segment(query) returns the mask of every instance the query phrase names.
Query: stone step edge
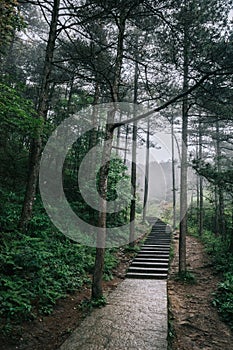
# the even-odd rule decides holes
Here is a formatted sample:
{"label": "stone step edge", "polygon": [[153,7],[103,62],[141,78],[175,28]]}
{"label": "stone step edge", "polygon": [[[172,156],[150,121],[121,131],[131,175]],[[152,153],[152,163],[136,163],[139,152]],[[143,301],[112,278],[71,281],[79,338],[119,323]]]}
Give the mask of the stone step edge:
{"label": "stone step edge", "polygon": [[133,273],[128,273],[126,276],[126,278],[144,279],[157,279],[159,280],[163,279],[167,279],[167,274],[149,274]]}

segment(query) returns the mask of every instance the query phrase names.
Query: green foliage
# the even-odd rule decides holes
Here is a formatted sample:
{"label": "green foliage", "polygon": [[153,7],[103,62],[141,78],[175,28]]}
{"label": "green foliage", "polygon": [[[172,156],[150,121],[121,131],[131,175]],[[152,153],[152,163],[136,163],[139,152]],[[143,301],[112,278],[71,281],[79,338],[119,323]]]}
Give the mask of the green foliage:
{"label": "green foliage", "polygon": [[118,260],[114,254],[115,250],[113,249],[107,249],[105,253],[104,268],[104,280],[108,281],[113,279],[112,270],[117,267],[119,261]]}
{"label": "green foliage", "polygon": [[24,135],[28,135],[32,136],[36,129],[41,123],[39,119],[35,118],[36,114],[32,102],[24,98],[22,90],[13,88],[3,83],[0,83],[0,121],[1,133],[4,129],[7,133],[11,132],[15,132],[20,133]]}
{"label": "green foliage", "polygon": [[80,287],[84,282],[88,281],[87,275],[85,269],[89,267],[85,261],[86,249],[78,245],[72,243],[64,237],[55,232],[47,236],[41,237],[40,233],[34,235],[37,237],[31,237],[21,233],[12,233],[10,234],[2,233],[1,238],[1,250],[0,261],[2,278],[0,287],[1,291],[1,305],[0,316],[9,319],[27,319],[33,317],[39,313],[50,313],[57,299],[63,297],[66,293],[72,292]]}
{"label": "green foliage", "polygon": [[[109,168],[107,195],[107,202],[114,202],[113,213],[107,213],[107,227],[114,227],[121,226],[128,223],[129,215],[128,216],[131,194],[130,179],[126,172],[127,168],[119,157],[116,157],[110,161]],[[64,171],[64,181],[65,193],[73,209],[78,215],[82,219],[87,222],[93,224],[97,224],[99,216],[99,212],[87,204],[83,198],[77,182],[77,174],[76,170],[73,171],[68,168],[68,160],[74,164],[77,170],[85,155],[90,151],[89,145],[93,134],[87,133],[81,137],[70,152],[66,162],[67,166]],[[98,207],[98,197],[95,192],[99,191],[100,177],[98,166],[95,164],[97,169],[92,169],[92,165],[90,163],[90,169],[96,173],[96,179],[87,178],[83,189],[88,193],[88,197],[90,202],[95,204],[95,207]],[[96,155],[96,159],[101,159],[101,154],[97,153]],[[100,138],[101,134],[97,134],[97,138]],[[78,154],[76,157],[76,151]]]}
{"label": "green foliage", "polygon": [[[208,232],[212,235],[214,235],[210,232],[215,232],[216,228],[216,222],[217,208],[214,208],[215,204],[213,198],[209,197],[208,201],[204,201],[203,210],[203,215],[204,219],[203,226],[204,231]],[[230,239],[232,230],[232,206],[231,202],[229,202],[227,197],[226,196],[224,212],[225,226],[227,242]],[[191,234],[198,235],[197,219],[198,215],[198,211],[196,203],[194,202],[193,206],[189,208],[188,215],[189,233]],[[210,196],[210,192],[206,192],[206,196],[209,196]],[[232,192],[228,192],[228,196],[230,193]],[[211,192],[211,187],[210,190]],[[213,187],[212,190],[213,192]]]}
{"label": "green foliage", "polygon": [[17,9],[18,2],[15,0],[1,0],[0,9],[0,53],[5,53],[5,50],[7,46],[6,44],[8,44],[12,38],[15,30],[19,30],[23,28],[24,26],[24,22]]}
{"label": "green foliage", "polygon": [[106,299],[103,295],[103,297],[96,299],[92,299],[91,302],[92,306],[96,308],[99,308],[105,306],[107,301],[106,300]]}
{"label": "green foliage", "polygon": [[190,284],[192,285],[197,283],[196,278],[193,272],[192,272],[188,270],[184,271],[186,272],[179,273],[176,275],[175,280],[178,281],[179,281],[186,284]]}
{"label": "green foliage", "polygon": [[161,219],[167,223],[172,223],[173,211],[172,204],[170,203],[164,203],[162,206],[162,211],[160,217],[161,215]]}
{"label": "green foliage", "polygon": [[126,251],[124,252],[131,252],[136,254],[137,253],[140,251],[141,247],[137,245],[131,246],[132,245],[127,245],[124,250]]}
{"label": "green foliage", "polygon": [[90,314],[94,307],[95,308],[100,308],[106,305],[107,303],[107,301],[105,297],[103,295],[103,297],[96,299],[84,299],[79,306],[83,313],[87,315]]}
{"label": "green foliage", "polygon": [[[199,175],[203,176],[208,179],[209,182],[226,190],[231,190],[232,192],[232,180],[233,172],[232,167],[222,167],[221,173],[218,169],[216,164],[206,163],[202,160],[196,159],[193,162],[193,167],[199,174]],[[221,158],[221,162],[224,163],[224,162],[229,166],[230,159],[222,156]]]}
{"label": "green foliage", "polygon": [[215,270],[219,272],[233,271],[233,257],[231,253],[229,253],[228,248],[228,241],[224,241],[221,236],[217,236],[215,235],[210,231],[205,231],[203,235],[202,239],[205,245],[205,248],[208,254],[210,254],[214,265]]}
{"label": "green foliage", "polygon": [[40,129],[41,124],[40,120],[36,118],[36,114],[32,102],[24,98],[24,88],[17,86],[14,88],[4,83],[0,83],[0,161],[1,165],[0,172],[0,181],[2,186],[14,191],[18,191],[22,189],[26,180],[27,172],[27,166],[29,142],[30,138],[35,135],[36,131]]}
{"label": "green foliage", "polygon": [[10,192],[5,190],[0,187],[0,232],[10,231],[14,231],[17,227],[17,221],[19,217],[21,209],[20,199],[22,201],[22,197],[18,195],[11,191]]}
{"label": "green foliage", "polygon": [[214,296],[213,304],[217,307],[220,314],[223,320],[230,325],[230,326],[233,331],[233,272],[229,272],[224,275],[225,279],[224,282],[220,283],[218,287],[218,289]]}
{"label": "green foliage", "polygon": [[214,293],[213,305],[216,306],[223,320],[229,324],[233,330],[233,254],[229,253],[228,246],[228,242],[222,240],[222,237],[214,235],[211,231],[205,231],[202,238],[207,252],[211,257],[215,271],[222,274],[223,280],[218,286],[216,293]]}
{"label": "green foliage", "polygon": [[[60,298],[81,288],[84,283],[90,283],[89,273],[92,273],[95,259],[95,249],[90,247],[83,246],[69,240],[52,225],[42,206],[39,200],[36,203],[34,216],[29,225],[28,233],[17,232],[15,228],[15,218],[11,212],[13,208],[7,214],[7,206],[4,213],[8,215],[7,220],[12,220],[12,231],[5,232],[1,229],[0,240],[0,272],[1,276],[0,289],[0,318],[2,322],[1,332],[5,332],[13,322],[31,319],[35,317],[39,314],[47,314],[51,313],[56,302]],[[115,256],[115,249],[106,250],[104,275],[109,279],[112,277],[112,271],[117,265],[118,261]],[[2,227],[7,228],[5,217],[1,217],[0,223]],[[14,198],[13,193],[10,197]]]}

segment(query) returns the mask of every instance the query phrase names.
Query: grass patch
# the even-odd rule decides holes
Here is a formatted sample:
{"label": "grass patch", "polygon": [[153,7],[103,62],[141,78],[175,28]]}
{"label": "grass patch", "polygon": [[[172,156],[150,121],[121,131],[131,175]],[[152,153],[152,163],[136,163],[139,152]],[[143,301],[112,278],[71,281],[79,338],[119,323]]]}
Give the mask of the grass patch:
{"label": "grass patch", "polygon": [[174,279],[177,281],[187,284],[193,285],[197,283],[196,277],[195,277],[194,273],[188,270],[185,270],[187,271],[181,273],[177,273]]}
{"label": "grass patch", "polygon": [[85,316],[90,314],[94,308],[99,308],[104,307],[107,303],[106,297],[104,295],[103,297],[96,299],[85,299],[80,303],[79,307],[82,311],[82,312]]}

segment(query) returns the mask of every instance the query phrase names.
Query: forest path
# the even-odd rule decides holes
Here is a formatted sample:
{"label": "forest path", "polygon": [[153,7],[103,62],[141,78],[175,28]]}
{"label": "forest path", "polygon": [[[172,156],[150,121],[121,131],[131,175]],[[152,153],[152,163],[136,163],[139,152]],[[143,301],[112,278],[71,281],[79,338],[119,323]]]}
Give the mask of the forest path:
{"label": "forest path", "polygon": [[130,266],[126,278],[108,298],[108,303],[104,308],[94,310],[90,316],[87,316],[81,324],[63,344],[59,350],[100,350],[104,349],[109,350],[133,350],[137,349],[144,350],[167,350],[168,317],[167,319],[167,277],[170,243],[170,230],[167,225],[159,219],[153,226],[151,232],[146,239],[139,253]]}
{"label": "forest path", "polygon": [[104,349],[109,350],[133,350],[137,349],[144,350],[167,350],[167,282],[164,280],[125,279],[110,295],[106,306],[101,309],[95,309],[90,316],[87,316],[81,324],[63,344],[59,350],[100,350]]}

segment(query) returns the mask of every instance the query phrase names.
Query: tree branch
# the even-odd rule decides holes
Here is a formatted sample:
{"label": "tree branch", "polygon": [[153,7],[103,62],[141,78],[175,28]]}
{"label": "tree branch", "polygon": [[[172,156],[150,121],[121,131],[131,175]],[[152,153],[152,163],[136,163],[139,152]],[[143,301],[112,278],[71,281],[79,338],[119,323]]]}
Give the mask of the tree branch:
{"label": "tree branch", "polygon": [[[112,131],[119,127],[145,118],[150,116],[154,113],[156,113],[164,109],[186,96],[190,94],[199,87],[207,80],[210,78],[208,77],[214,76],[219,74],[224,75],[224,72],[220,69],[219,69],[212,72],[209,72],[204,75],[197,83],[192,86],[187,90],[182,92],[164,103],[160,106],[153,109],[152,110],[133,118],[123,121],[115,123],[110,127]],[[225,75],[231,74],[231,72],[225,72]]]}

